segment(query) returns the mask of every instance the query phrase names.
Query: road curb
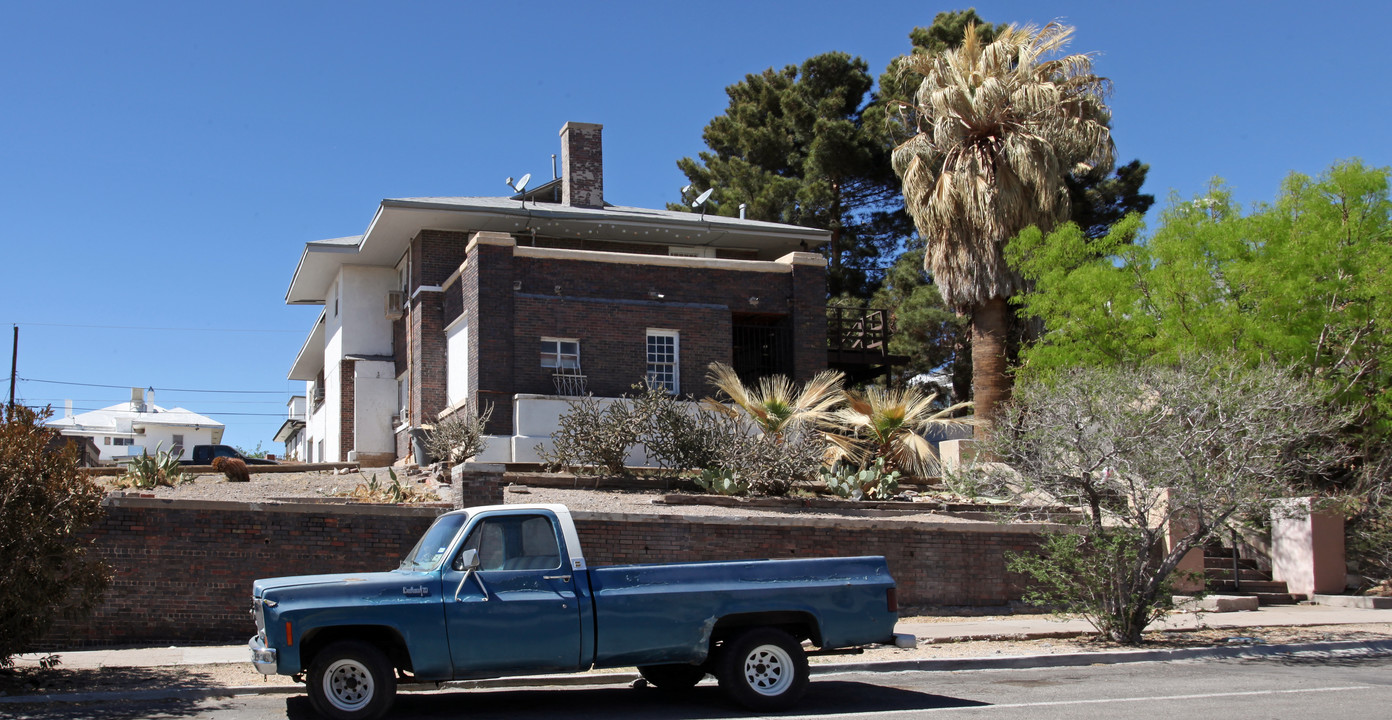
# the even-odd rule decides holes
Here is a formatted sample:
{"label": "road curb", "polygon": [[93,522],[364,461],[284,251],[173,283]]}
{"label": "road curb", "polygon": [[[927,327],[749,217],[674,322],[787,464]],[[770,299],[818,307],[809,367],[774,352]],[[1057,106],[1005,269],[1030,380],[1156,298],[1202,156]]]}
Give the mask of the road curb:
{"label": "road curb", "polygon": [[985,669],[1017,669],[1202,659],[1225,659],[1287,655],[1375,655],[1392,654],[1392,641],[1338,641],[1332,642],[1268,645],[1252,645],[1154,650],[1141,650],[1008,656],[983,658],[952,658],[817,665],[812,666],[813,675],[855,672],[886,672],[978,670]]}
{"label": "road curb", "polygon": [[[981,658],[951,658],[853,663],[813,664],[811,675],[929,671],[939,672],[994,669],[1020,669],[1200,659],[1236,659],[1278,656],[1369,656],[1392,655],[1392,641],[1338,641],[1316,643],[1075,653],[1046,655],[1027,655]],[[0,697],[0,705],[190,699],[277,694],[303,694],[302,684],[228,687],[156,689],[139,691],[28,695]],[[639,678],[638,673],[619,673],[549,675],[402,685],[400,689],[405,692],[433,691],[437,689],[496,689],[526,687],[571,687],[628,684]]]}

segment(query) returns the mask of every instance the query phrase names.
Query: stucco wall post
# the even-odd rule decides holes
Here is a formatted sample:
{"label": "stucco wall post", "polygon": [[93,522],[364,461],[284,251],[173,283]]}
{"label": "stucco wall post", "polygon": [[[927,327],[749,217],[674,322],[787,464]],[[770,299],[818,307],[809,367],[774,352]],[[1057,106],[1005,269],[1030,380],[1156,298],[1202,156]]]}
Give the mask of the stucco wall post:
{"label": "stucco wall post", "polygon": [[1286,582],[1289,593],[1309,596],[1315,594],[1337,594],[1345,591],[1346,581],[1344,522],[1342,516],[1332,512],[1312,510],[1312,498],[1293,498],[1272,511],[1272,575],[1275,580]]}

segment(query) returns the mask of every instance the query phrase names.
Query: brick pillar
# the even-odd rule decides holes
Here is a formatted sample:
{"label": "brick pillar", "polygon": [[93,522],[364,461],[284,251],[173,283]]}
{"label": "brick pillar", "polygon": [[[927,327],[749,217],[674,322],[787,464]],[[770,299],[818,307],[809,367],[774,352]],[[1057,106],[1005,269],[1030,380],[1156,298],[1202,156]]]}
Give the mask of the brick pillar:
{"label": "brick pillar", "polygon": [[355,385],[354,376],[356,360],[352,359],[343,359],[340,363],[340,378],[339,453],[339,462],[348,462],[349,453],[355,449]]}
{"label": "brick pillar", "polygon": [[411,303],[412,334],[411,339],[411,425],[434,424],[437,414],[447,406],[446,385],[446,341],[443,322],[442,292],[420,289]]}
{"label": "brick pillar", "polygon": [[452,485],[451,498],[456,508],[504,504],[504,482],[503,477],[505,466],[501,464],[467,462],[454,466],[451,470]]}
{"label": "brick pillar", "polygon": [[793,252],[780,258],[775,262],[791,266],[790,278],[791,310],[790,322],[793,335],[793,372],[796,380],[805,381],[827,367],[826,276],[826,260],[816,253]]}
{"label": "brick pillar", "polygon": [[504,233],[479,232],[471,238],[469,256],[463,279],[464,311],[471,319],[469,330],[469,386],[474,390],[473,407],[479,412],[492,403],[493,413],[485,430],[490,434],[513,435],[514,356],[517,343],[528,343],[528,338],[515,338],[514,267],[513,254],[516,244],[512,237]]}

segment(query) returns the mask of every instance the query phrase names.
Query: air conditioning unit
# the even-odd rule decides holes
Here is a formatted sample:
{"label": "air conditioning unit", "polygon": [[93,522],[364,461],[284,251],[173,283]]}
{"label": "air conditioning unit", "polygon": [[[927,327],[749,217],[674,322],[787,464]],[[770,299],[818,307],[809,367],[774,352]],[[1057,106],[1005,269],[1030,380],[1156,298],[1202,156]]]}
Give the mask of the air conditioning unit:
{"label": "air conditioning unit", "polygon": [[385,308],[386,318],[390,320],[400,319],[403,315],[406,299],[404,291],[388,291],[386,298],[386,304]]}

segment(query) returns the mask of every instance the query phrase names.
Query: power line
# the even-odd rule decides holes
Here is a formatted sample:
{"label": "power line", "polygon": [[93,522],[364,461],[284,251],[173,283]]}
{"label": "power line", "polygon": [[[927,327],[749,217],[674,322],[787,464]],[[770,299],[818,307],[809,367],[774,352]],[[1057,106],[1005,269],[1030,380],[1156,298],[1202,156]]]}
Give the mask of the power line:
{"label": "power line", "polygon": [[[103,402],[112,402],[107,398],[76,398],[64,397],[28,396],[23,399],[29,402],[60,402],[71,401],[77,403],[90,402],[94,403]],[[285,402],[279,400],[265,401],[239,401],[219,400],[218,402],[225,404],[260,405],[270,405],[285,406]],[[176,403],[180,401],[162,398],[160,403]],[[126,400],[117,400],[116,403],[129,402]]]}
{"label": "power line", "polygon": [[98,329],[142,330],[190,332],[205,331],[216,332],[284,334],[304,334],[301,330],[242,329],[236,328],[194,327],[170,327],[78,324],[17,322],[13,325],[37,327],[52,327]]}
{"label": "power line", "polygon": [[[285,412],[273,413],[226,412],[216,411],[199,411],[197,414],[208,416],[218,415],[227,416],[246,416],[269,417],[288,417]],[[85,407],[72,407],[73,411],[90,411],[103,410],[107,408]],[[40,410],[46,407],[50,407],[52,404],[40,405],[35,405],[24,403],[17,403],[36,410]]]}
{"label": "power line", "polygon": [[[197,389],[154,387],[156,391],[169,392],[214,393],[241,394],[268,394],[285,395],[291,391],[285,390],[268,391],[260,390],[217,390]],[[56,381],[27,378],[19,378],[19,381],[63,385],[123,389],[140,387],[137,385],[116,385],[87,383],[64,381]]]}

